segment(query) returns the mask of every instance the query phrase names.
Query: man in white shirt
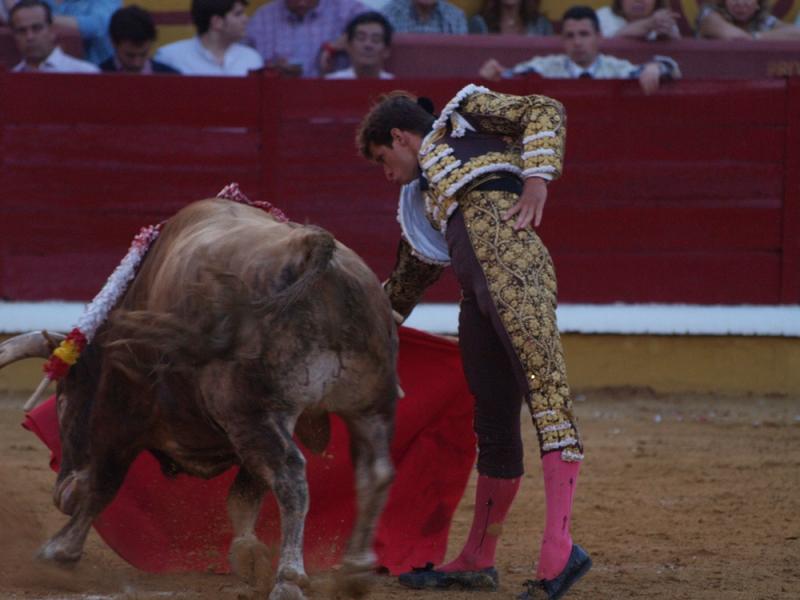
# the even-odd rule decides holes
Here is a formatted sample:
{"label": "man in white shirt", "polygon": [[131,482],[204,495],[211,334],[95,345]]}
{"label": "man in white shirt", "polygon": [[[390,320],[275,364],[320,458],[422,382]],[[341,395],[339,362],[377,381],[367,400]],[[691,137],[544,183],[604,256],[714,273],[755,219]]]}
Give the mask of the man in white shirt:
{"label": "man in white shirt", "polygon": [[10,9],[9,22],[18,50],[23,60],[13,68],[13,72],[49,72],[72,73],[98,73],[99,69],[96,65],[67,55],[57,46],[51,8],[40,0],[22,0]]}
{"label": "man in white shirt", "polygon": [[637,79],[646,95],[652,93],[658,89],[661,79],[680,78],[681,74],[676,62],[669,57],[657,56],[651,61],[641,65],[636,65],[626,60],[599,53],[599,47],[601,36],[598,19],[594,10],[586,6],[573,6],[565,12],[562,23],[562,39],[564,47],[564,54],[534,57],[511,68],[504,67],[495,59],[488,60],[478,72],[482,77],[495,81],[527,74],[537,74],[545,78]]}
{"label": "man in white shirt", "polygon": [[186,75],[244,76],[249,72],[263,67],[263,60],[257,51],[238,42],[244,37],[248,18],[245,12],[247,0],[193,0],[191,6],[191,15],[197,31],[196,37],[166,45],[158,50],[154,59],[171,67]]}
{"label": "man in white shirt", "polygon": [[366,12],[357,16],[350,21],[346,28],[347,43],[346,50],[351,62],[351,67],[330,73],[324,78],[329,79],[364,79],[368,78],[393,79],[393,75],[383,70],[384,63],[389,57],[393,30],[389,22],[380,12]]}

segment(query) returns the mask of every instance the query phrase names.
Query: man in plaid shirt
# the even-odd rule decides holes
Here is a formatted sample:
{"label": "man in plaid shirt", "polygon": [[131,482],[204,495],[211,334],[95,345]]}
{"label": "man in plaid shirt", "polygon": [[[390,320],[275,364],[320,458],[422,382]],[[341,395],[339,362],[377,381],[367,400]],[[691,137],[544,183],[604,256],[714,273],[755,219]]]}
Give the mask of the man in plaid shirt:
{"label": "man in plaid shirt", "polygon": [[333,55],[344,51],[346,42],[343,32],[352,18],[368,9],[357,0],[275,0],[257,10],[248,23],[247,36],[251,44],[261,55],[267,67],[277,68],[282,74],[308,77],[318,77],[331,68]]}
{"label": "man in plaid shirt", "polygon": [[445,0],[391,0],[383,11],[394,28],[395,32],[402,33],[431,33],[464,34],[468,32],[466,17],[460,9]]}

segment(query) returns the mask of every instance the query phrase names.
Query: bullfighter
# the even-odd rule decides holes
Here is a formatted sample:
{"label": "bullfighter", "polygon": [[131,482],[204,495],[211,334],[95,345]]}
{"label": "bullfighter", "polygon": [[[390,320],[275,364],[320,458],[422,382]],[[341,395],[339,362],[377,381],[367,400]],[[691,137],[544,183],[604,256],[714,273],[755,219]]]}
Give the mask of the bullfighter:
{"label": "bullfighter", "polygon": [[523,473],[523,452],[520,429],[520,410],[523,397],[529,408],[540,446],[546,501],[546,520],[535,579],[526,581],[519,600],[558,599],[592,566],[590,556],[570,538],[570,520],[576,483],[584,451],[573,412],[562,349],[556,322],[556,279],[550,255],[532,226],[539,226],[547,195],[547,183],[561,175],[566,129],[565,109],[558,101],[544,96],[517,96],[502,94],[471,84],[462,89],[435,118],[427,102],[404,92],[392,92],[381,99],[364,118],[356,135],[360,154],[381,166],[389,182],[402,185],[398,215],[403,233],[394,270],[384,285],[394,309],[405,319],[429,285],[437,279],[445,265],[452,265],[462,291],[459,319],[459,342],[467,381],[475,400],[474,426],[478,442],[478,475],[474,518],[466,544],[456,560],[434,568],[432,564],[400,575],[400,584],[419,590],[457,587],[496,590],[495,550],[505,517],[517,493]]}

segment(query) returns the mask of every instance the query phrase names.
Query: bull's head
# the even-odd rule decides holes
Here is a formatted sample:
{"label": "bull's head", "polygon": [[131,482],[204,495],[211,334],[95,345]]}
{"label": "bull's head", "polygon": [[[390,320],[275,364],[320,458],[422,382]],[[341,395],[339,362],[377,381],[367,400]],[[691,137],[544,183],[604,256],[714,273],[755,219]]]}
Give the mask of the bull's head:
{"label": "bull's head", "polygon": [[[88,440],[89,410],[96,385],[96,377],[92,377],[87,368],[86,362],[94,362],[89,358],[93,353],[87,348],[81,358],[65,378],[58,383],[56,393],[57,410],[62,448],[62,457],[60,469],[53,493],[54,504],[65,514],[72,514],[77,501],[76,484],[80,480],[88,462]],[[62,334],[43,331],[36,331],[13,337],[0,344],[0,369],[14,362],[27,358],[38,358],[47,359],[58,344],[66,337]],[[45,378],[25,405],[26,412],[32,409],[43,400],[49,380]]]}

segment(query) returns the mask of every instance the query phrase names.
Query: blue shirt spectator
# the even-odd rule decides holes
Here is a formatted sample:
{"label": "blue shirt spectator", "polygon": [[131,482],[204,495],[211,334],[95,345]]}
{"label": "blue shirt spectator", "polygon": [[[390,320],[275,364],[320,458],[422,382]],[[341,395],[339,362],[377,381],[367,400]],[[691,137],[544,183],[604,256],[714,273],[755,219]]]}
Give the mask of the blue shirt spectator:
{"label": "blue shirt spectator", "polygon": [[391,0],[383,11],[396,33],[431,33],[464,34],[468,33],[467,21],[464,13],[459,9],[445,0]]}
{"label": "blue shirt spectator", "polygon": [[113,50],[108,33],[108,29],[111,16],[122,4],[122,0],[44,0],[51,7],[56,27],[68,30],[77,30],[82,38],[84,47],[84,57],[89,61],[98,65],[113,55]]}

